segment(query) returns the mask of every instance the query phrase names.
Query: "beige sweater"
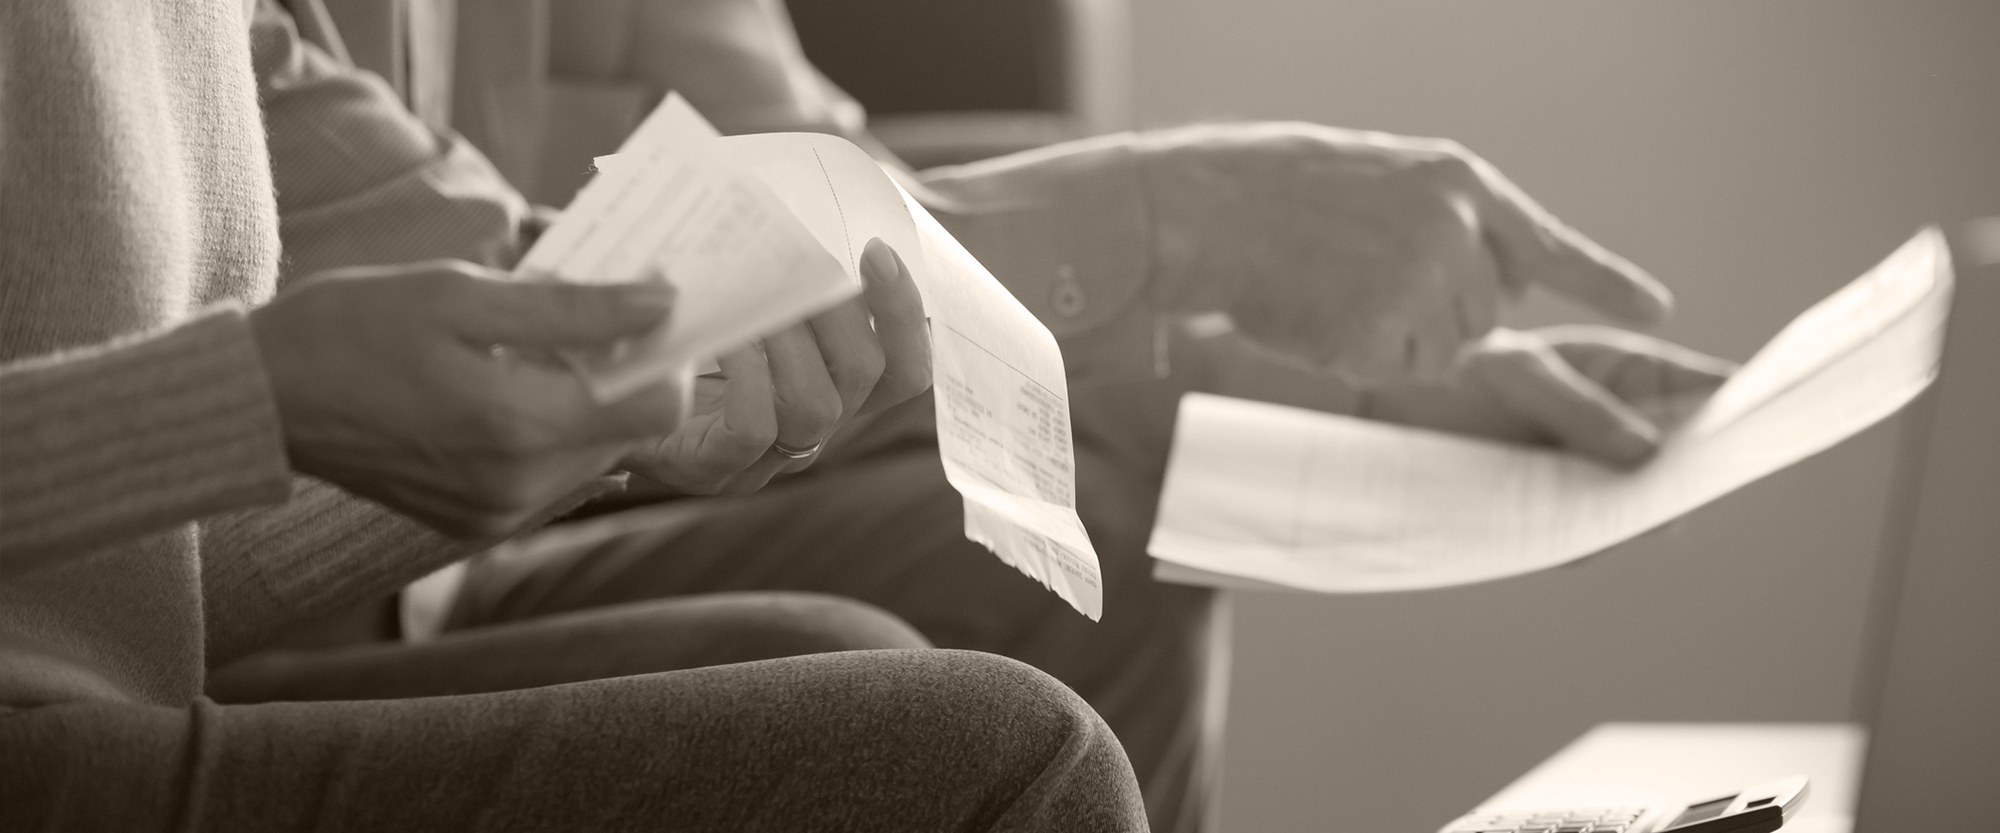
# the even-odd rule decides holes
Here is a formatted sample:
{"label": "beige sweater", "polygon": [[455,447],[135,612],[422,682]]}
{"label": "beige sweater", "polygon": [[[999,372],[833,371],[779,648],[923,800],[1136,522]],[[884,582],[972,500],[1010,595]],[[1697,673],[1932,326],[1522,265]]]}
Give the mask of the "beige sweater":
{"label": "beige sweater", "polygon": [[[477,155],[427,133],[349,134],[346,122],[391,93],[363,77],[314,65],[283,15],[225,0],[0,0],[0,706],[91,698],[180,705],[200,693],[205,657],[224,660],[276,637],[292,625],[376,597],[471,549],[322,483],[289,477],[274,408],[241,308],[268,300],[280,277],[276,204],[258,107],[258,92],[293,109],[269,150],[289,155],[286,228],[304,270],[361,234],[384,259],[398,258],[397,234],[424,241],[432,254],[480,257],[483,252],[436,247],[456,234],[471,246],[491,246],[494,225],[511,226],[519,212],[518,197],[450,187],[452,170],[484,165]],[[455,206],[436,220],[387,229],[353,221],[383,201]]]}
{"label": "beige sweater", "polygon": [[81,697],[184,703],[200,690],[203,646],[195,517],[227,509],[285,499],[289,480],[277,419],[240,305],[262,302],[274,289],[278,240],[241,3],[192,0],[135,4],[114,0],[0,3],[0,306],[0,462],[0,703],[15,705]]}

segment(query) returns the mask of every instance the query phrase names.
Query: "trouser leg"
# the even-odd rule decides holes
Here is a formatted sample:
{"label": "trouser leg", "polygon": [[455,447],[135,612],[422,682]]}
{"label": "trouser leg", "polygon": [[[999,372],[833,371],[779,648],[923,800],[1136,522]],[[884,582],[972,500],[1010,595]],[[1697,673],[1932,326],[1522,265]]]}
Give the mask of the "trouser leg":
{"label": "trouser leg", "polygon": [[880,609],[849,599],[810,593],[764,592],[719,594],[634,602],[452,631],[433,641],[416,644],[380,642],[306,651],[270,651],[238,661],[211,674],[208,691],[217,701],[244,703],[283,700],[355,700],[481,693],[836,651],[925,648],[930,644],[907,624]]}
{"label": "trouser leg", "polygon": [[492,694],[418,699],[218,706],[204,701],[189,709],[101,704],[58,705],[0,714],[0,775],[9,791],[0,808],[0,830],[391,831],[924,830],[1144,830],[1136,785],[1113,737],[1086,704],[1044,674],[1002,657],[949,651],[866,651],[808,656]]}
{"label": "trouser leg", "polygon": [[1119,419],[1118,414],[1171,415],[1172,402],[1136,396],[1103,396],[1078,406],[1103,409],[1078,422],[1078,506],[1103,563],[1106,592],[1105,620],[1094,624],[963,536],[960,498],[945,481],[934,444],[892,442],[745,497],[675,502],[556,528],[479,564],[453,611],[451,628],[478,627],[647,598],[725,591],[781,589],[828,593],[863,600],[908,621],[938,646],[996,652],[1042,668],[1084,696],[1117,732],[1137,770],[1156,830],[1196,830],[1213,810],[1226,670],[1225,623],[1212,591],[1154,582],[1144,544],[1150,532],[1168,422]]}

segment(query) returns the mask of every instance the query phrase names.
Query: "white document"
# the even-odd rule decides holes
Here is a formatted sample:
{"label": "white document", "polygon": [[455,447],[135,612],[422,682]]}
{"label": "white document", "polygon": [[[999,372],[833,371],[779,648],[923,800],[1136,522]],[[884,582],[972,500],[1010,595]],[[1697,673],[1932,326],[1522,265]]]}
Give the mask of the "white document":
{"label": "white document", "polygon": [[758,175],[829,252],[858,280],[860,258],[868,239],[880,237],[902,255],[922,295],[930,324],[940,453],[948,480],[964,497],[966,536],[994,551],[1005,562],[1040,581],[1093,621],[1102,617],[1102,580],[1097,558],[1075,509],[1074,462],[1065,369],[1054,336],[862,150],[840,138],[818,134],[762,134],[724,138],[722,144],[737,163]]}
{"label": "white document", "polygon": [[1942,233],[1928,228],[1868,273],[1805,312],[1770,341],[1638,470],[1615,470],[1558,450],[1518,446],[1260,403],[1194,394],[1184,399],[1155,530],[1149,544],[1159,578],[1187,583],[1347,592],[1414,590],[1490,580],[1560,565],[1620,543],[1844,440],[1890,415],[1919,394],[1935,376],[1952,282]]}
{"label": "white document", "polygon": [[678,290],[669,323],[644,343],[623,345],[612,355],[568,356],[601,399],[614,400],[656,381],[673,376],[859,293],[859,279],[828,255],[763,181],[747,171],[722,149],[719,134],[676,94],[654,111],[621,146],[616,165],[599,171],[523,258],[517,273],[568,280],[614,282],[663,278]]}

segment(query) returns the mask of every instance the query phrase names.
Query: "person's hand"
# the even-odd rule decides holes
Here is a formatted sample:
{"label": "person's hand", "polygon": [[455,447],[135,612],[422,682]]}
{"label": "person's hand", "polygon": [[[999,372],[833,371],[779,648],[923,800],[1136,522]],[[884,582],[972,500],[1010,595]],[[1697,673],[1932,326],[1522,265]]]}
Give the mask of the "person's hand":
{"label": "person's hand", "polygon": [[1652,337],[1608,327],[1566,326],[1523,332],[1499,329],[1466,353],[1449,381],[1392,385],[1367,391],[1363,415],[1373,419],[1510,441],[1557,445],[1618,466],[1644,461],[1657,447],[1661,436],[1694,412],[1735,371],[1735,364]]}
{"label": "person's hand", "polygon": [[800,324],[718,358],[719,373],[696,378],[690,417],[673,433],[623,461],[624,468],[683,494],[742,493],[757,490],[779,473],[802,470],[815,460],[822,445],[846,420],[906,401],[930,387],[932,364],[923,302],[910,273],[889,245],[875,239],[865,248],[860,269],[865,286],[862,295]]}
{"label": "person's hand", "polygon": [[591,285],[508,281],[503,274],[457,260],[335,270],[308,277],[251,314],[250,320],[275,397],[292,466],[391,507],[451,535],[470,538],[505,534],[610,468],[634,442],[673,431],[686,409],[686,392],[659,384],[612,404],[597,403],[574,373],[545,358],[555,348],[599,346],[647,332],[667,320],[673,291],[664,284]]}
{"label": "person's hand", "polygon": [[1239,333],[1294,364],[1365,381],[1434,377],[1450,367],[1462,346],[1491,329],[1501,297],[1537,283],[1622,320],[1643,324],[1662,318],[1671,303],[1666,289],[1636,267],[1555,219],[1488,163],[1451,141],[1402,137],[1294,123],[1200,126],[1143,135],[1137,144],[1153,210],[1155,233],[1154,302],[1170,312],[1227,312]]}

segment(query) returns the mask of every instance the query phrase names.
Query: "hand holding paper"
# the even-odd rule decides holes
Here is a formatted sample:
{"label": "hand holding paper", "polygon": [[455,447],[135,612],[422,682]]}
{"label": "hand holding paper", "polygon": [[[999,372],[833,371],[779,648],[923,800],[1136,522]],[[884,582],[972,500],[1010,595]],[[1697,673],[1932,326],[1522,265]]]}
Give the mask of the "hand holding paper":
{"label": "hand holding paper", "polygon": [[[861,264],[864,293],[806,322],[721,356],[717,372],[695,378],[691,413],[680,429],[626,459],[625,468],[684,494],[745,493],[761,488],[776,474],[804,469],[817,457],[817,449],[847,418],[900,403],[930,387],[931,359],[921,300],[911,274],[891,248],[878,240],[870,242]],[[781,448],[809,450],[789,457]]]}
{"label": "hand holding paper", "polygon": [[[1157,525],[1149,547],[1161,577],[1198,583],[1272,585],[1329,592],[1408,590],[1494,579],[1554,566],[1603,550],[1841,441],[1893,413],[1921,392],[1934,375],[1952,282],[1940,233],[1927,229],[1877,267],[1797,318],[1663,441],[1650,463],[1622,472],[1566,452],[1500,443],[1276,406],[1197,395],[1184,400]],[[1592,350],[1572,353],[1588,364]]]}
{"label": "hand holding paper", "polygon": [[769,184],[826,249],[857,274],[869,240],[880,237],[902,256],[922,294],[929,327],[940,453],[947,478],[965,499],[965,533],[1019,570],[1038,579],[1092,619],[1102,614],[1101,575],[1095,553],[1075,511],[1074,467],[1066,373],[1053,336],[907,193],[861,150],[839,138],[816,134],[763,134],[726,139],[736,158]]}
{"label": "hand holding paper", "polygon": [[1553,217],[1490,164],[1456,143],[1295,123],[1205,125],[1147,134],[1140,141],[1156,222],[1155,300],[1178,313],[1227,312],[1239,332],[1289,361],[1367,381],[1436,377],[1449,368],[1460,347],[1479,338],[1492,326],[1501,297],[1538,283],[1620,319],[1643,323],[1661,319],[1671,302],[1665,289],[1644,272]]}
{"label": "hand holding paper", "polygon": [[936,382],[940,450],[947,477],[965,498],[966,533],[1094,619],[1101,615],[1102,589],[1097,559],[1076,513],[1066,376],[1053,336],[864,152],[839,138],[814,134],[769,134],[720,140],[680,99],[671,96],[634,134],[617,155],[599,159],[600,174],[527,255],[524,271],[606,278],[658,271],[681,291],[668,331],[607,361],[578,363],[608,398],[714,358],[719,365],[695,384],[694,416],[651,452],[627,462],[688,492],[756,489],[779,471],[808,464],[820,441],[844,418],[906,399]]}
{"label": "hand holding paper", "polygon": [[666,384],[649,386],[613,403],[597,402],[570,372],[533,356],[552,349],[586,347],[650,331],[668,317],[672,294],[654,283],[587,286],[523,283],[471,263],[443,260],[331,270],[305,278],[251,314],[251,324],[282,421],[291,466],[392,507],[447,534],[473,539],[513,532],[569,493],[607,471],[625,449],[680,419],[685,392]]}

